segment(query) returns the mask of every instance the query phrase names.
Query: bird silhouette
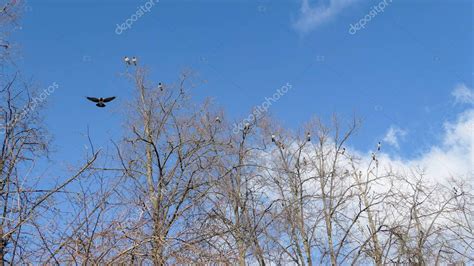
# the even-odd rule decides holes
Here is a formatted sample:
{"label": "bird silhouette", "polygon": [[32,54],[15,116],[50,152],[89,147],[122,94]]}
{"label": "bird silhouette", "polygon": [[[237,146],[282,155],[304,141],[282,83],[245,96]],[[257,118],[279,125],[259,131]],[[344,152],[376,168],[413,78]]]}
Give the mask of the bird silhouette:
{"label": "bird silhouette", "polygon": [[307,136],[307,141],[310,142],[311,140],[311,135],[308,131]]}
{"label": "bird silhouette", "polygon": [[165,90],[164,89],[164,87],[162,83],[160,81],[158,84],[158,89],[161,91]]}
{"label": "bird silhouette", "polygon": [[271,140],[274,144],[276,141],[276,137],[273,133],[271,136]]}
{"label": "bird silhouette", "polygon": [[380,151],[381,149],[381,142],[379,141],[377,145],[377,150]]}
{"label": "bird silhouette", "polygon": [[135,56],[131,58],[133,59],[131,60],[134,65],[136,66],[137,64],[137,59]]}
{"label": "bird silhouette", "polygon": [[115,96],[113,97],[104,98],[86,97],[86,98],[91,101],[97,103],[96,106],[99,107],[104,107],[106,106],[105,103],[109,102],[115,99],[116,98]]}
{"label": "bird silhouette", "polygon": [[131,63],[130,62],[130,58],[127,56],[124,57],[124,63],[125,61],[126,65],[130,65]]}
{"label": "bird silhouette", "polygon": [[219,116],[216,116],[215,121],[215,122],[220,123],[222,122]]}

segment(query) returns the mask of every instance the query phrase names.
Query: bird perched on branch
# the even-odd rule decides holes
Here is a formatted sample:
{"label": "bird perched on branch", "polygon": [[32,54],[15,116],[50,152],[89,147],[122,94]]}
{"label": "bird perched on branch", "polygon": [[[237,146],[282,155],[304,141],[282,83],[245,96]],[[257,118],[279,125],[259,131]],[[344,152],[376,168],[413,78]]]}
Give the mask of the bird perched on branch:
{"label": "bird perched on branch", "polygon": [[158,88],[161,92],[162,91],[164,90],[164,86],[163,86],[162,82],[159,82],[158,84]]}
{"label": "bird perched on branch", "polygon": [[381,149],[381,142],[379,141],[377,145],[377,150],[380,151]]}
{"label": "bird perched on branch", "polygon": [[137,59],[135,56],[131,58],[133,59],[131,60],[132,64],[136,66],[137,64]]}
{"label": "bird perched on branch", "polygon": [[124,59],[124,61],[126,65],[130,65],[131,63],[130,62],[130,58],[127,56],[125,56]]}
{"label": "bird perched on branch", "polygon": [[285,148],[285,147],[283,143],[279,141],[276,143],[278,147],[280,147],[283,151]]}
{"label": "bird perched on branch", "polygon": [[250,130],[250,124],[248,123],[247,122],[244,126],[244,131],[247,132]]}
{"label": "bird perched on branch", "polygon": [[276,137],[273,133],[271,136],[271,140],[274,144],[276,141]]}
{"label": "bird perched on branch", "polygon": [[311,141],[311,136],[310,132],[308,132],[306,138],[308,143],[309,142]]}
{"label": "bird perched on branch", "polygon": [[115,99],[117,97],[113,96],[115,97],[102,98],[88,97],[86,97],[86,98],[91,101],[97,103],[96,106],[99,107],[104,107],[106,106],[105,103],[109,102]]}
{"label": "bird perched on branch", "polygon": [[221,120],[219,116],[216,116],[215,120],[216,121],[214,122],[221,123]]}

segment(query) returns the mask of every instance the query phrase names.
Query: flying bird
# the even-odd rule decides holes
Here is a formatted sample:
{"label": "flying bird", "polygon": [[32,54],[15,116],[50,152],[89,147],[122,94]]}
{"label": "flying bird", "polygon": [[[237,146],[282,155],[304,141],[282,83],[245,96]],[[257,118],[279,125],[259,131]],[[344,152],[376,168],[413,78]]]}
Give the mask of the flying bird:
{"label": "flying bird", "polygon": [[137,59],[135,56],[131,58],[133,59],[131,60],[134,65],[136,66],[137,64]]}
{"label": "flying bird", "polygon": [[132,64],[130,62],[130,58],[127,56],[124,57],[124,62],[128,65]]}
{"label": "flying bird", "polygon": [[99,107],[104,107],[106,106],[105,103],[109,102],[115,99],[117,97],[113,96],[115,97],[102,98],[88,97],[86,97],[86,98],[91,101],[97,103],[96,106]]}
{"label": "flying bird", "polygon": [[307,141],[310,142],[311,140],[311,135],[308,131],[307,136]]}

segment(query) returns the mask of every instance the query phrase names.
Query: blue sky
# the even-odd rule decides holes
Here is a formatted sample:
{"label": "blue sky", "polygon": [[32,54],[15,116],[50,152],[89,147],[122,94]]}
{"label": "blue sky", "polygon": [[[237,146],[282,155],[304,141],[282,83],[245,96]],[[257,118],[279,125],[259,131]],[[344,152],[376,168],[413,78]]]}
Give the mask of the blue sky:
{"label": "blue sky", "polygon": [[[124,55],[137,56],[141,64],[148,66],[154,81],[173,82],[183,69],[193,69],[204,82],[194,92],[197,101],[210,96],[234,120],[247,116],[253,106],[260,104],[287,82],[294,88],[270,107],[270,112],[287,127],[296,128],[315,116],[327,117],[334,112],[348,119],[354,114],[364,119],[363,127],[352,144],[364,152],[379,140],[384,138],[390,127],[397,127],[406,132],[404,140],[399,143],[399,149],[391,147],[391,153],[409,158],[417,156],[443,141],[443,124],[454,120],[473,105],[457,104],[452,95],[453,89],[462,84],[472,91],[472,48],[473,6],[471,0],[394,0],[355,34],[349,34],[349,25],[356,23],[381,1],[357,0],[309,1],[309,12],[302,12],[303,1],[234,0],[230,1],[172,1],[162,0],[135,22],[131,28],[119,35],[115,33],[116,25],[125,22],[145,1],[128,1],[30,0],[22,22],[22,29],[15,34],[22,57],[19,64],[24,74],[45,88],[55,82],[60,86],[47,100],[45,119],[54,137],[55,152],[53,161],[79,160],[87,140],[84,135],[89,125],[96,147],[110,145],[110,139],[119,139],[122,122],[120,109],[132,92],[131,86],[119,75],[126,70],[121,60]],[[118,100],[105,109],[95,108],[84,96],[102,96],[117,95]],[[297,21],[306,21],[303,30]]]}

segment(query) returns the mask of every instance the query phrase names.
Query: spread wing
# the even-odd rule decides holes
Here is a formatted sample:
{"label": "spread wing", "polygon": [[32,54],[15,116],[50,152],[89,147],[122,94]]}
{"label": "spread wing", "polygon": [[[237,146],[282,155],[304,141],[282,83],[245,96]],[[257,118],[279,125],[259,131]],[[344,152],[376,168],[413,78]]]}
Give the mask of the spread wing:
{"label": "spread wing", "polygon": [[99,99],[98,98],[90,97],[86,97],[87,99],[93,102],[94,102],[98,103],[99,101]]}
{"label": "spread wing", "polygon": [[115,97],[109,97],[104,99],[103,102],[109,102],[115,99],[117,97],[113,96]]}

